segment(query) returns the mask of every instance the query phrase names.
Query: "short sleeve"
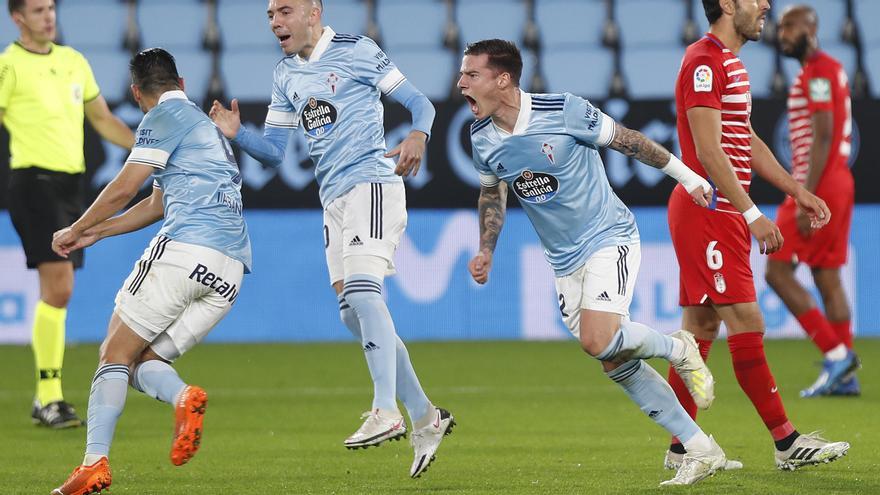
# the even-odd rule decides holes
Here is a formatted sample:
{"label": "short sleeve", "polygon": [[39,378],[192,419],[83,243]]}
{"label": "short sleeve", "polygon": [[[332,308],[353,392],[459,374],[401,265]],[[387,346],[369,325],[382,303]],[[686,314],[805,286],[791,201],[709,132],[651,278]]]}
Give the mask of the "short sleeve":
{"label": "short sleeve", "polygon": [[137,163],[151,166],[158,169],[164,169],[170,157],[176,150],[180,144],[185,134],[172,116],[157,107],[146,114],[136,132],[136,142],[126,162]]}
{"label": "short sleeve", "polygon": [[407,79],[390,59],[372,39],[362,36],[355,45],[353,51],[353,64],[354,78],[360,82],[376,87],[384,94],[389,94],[396,90]]}
{"label": "short sleeve", "polygon": [[13,65],[4,57],[0,57],[0,109],[4,109],[8,108],[16,83],[16,77]]}
{"label": "short sleeve", "polygon": [[100,89],[95,78],[94,74],[88,61],[84,56],[80,55],[80,57],[84,79],[83,96],[83,101],[87,103],[97,98],[100,94]]}
{"label": "short sleeve", "polygon": [[708,55],[700,55],[686,60],[682,66],[679,81],[683,104],[685,110],[696,107],[707,107],[720,110],[722,106],[722,92],[726,79],[726,75],[723,68],[716,59]]}
{"label": "short sleeve", "polygon": [[838,80],[838,73],[839,69],[831,65],[820,64],[813,68],[806,82],[806,95],[810,112],[823,111],[833,111],[834,107],[833,101],[834,87]]}
{"label": "short sleeve", "polygon": [[472,151],[473,165],[479,174],[480,178],[480,182],[483,187],[494,187],[501,181],[488,165],[487,163],[480,158],[476,145],[472,145]]}
{"label": "short sleeve", "polygon": [[298,127],[298,121],[296,112],[294,107],[284,90],[283,76],[283,68],[280,63],[274,72],[273,81],[273,88],[271,100],[265,122],[266,126],[280,128],[294,129]]}
{"label": "short sleeve", "polygon": [[563,113],[566,131],[575,138],[590,145],[605,147],[609,145],[614,137],[615,123],[613,119],[602,112],[587,100],[567,93]]}

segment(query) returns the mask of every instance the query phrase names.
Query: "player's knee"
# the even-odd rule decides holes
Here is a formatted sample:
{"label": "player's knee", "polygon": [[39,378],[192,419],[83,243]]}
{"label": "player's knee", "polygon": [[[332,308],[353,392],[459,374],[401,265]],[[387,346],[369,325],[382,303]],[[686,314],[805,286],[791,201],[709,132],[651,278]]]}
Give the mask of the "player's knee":
{"label": "player's knee", "polygon": [[782,264],[778,262],[771,261],[767,263],[765,277],[766,282],[775,290],[782,285],[782,283],[792,276],[786,272],[790,270]]}
{"label": "player's knee", "polygon": [[607,339],[600,339],[596,337],[598,332],[592,331],[588,328],[581,328],[580,339],[581,348],[584,352],[592,357],[597,357],[607,348],[608,344]]}
{"label": "player's knee", "polygon": [[41,298],[43,301],[51,306],[58,308],[66,308],[72,296],[73,288],[72,284],[60,283],[58,284],[52,284],[46,287],[41,290]]}

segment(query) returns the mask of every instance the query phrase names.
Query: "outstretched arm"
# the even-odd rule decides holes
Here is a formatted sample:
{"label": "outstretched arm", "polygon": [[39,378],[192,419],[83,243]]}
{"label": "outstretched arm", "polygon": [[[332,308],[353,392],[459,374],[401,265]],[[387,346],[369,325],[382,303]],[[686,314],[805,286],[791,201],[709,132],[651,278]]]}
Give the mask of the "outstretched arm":
{"label": "outstretched arm", "polygon": [[480,284],[485,284],[488,280],[489,272],[491,268],[493,254],[505,220],[507,195],[507,184],[500,182],[494,186],[488,187],[482,186],[478,203],[480,234],[480,240],[479,253],[469,262],[469,269],[474,280]]}
{"label": "outstretched arm", "polygon": [[237,99],[233,99],[229,110],[215,99],[209,112],[211,118],[227,139],[238,144],[241,149],[265,165],[272,167],[278,167],[283,162],[288,142],[293,129],[277,127],[266,125],[262,136],[250,131],[245,127],[241,125],[240,113]]}
{"label": "outstretched arm", "polygon": [[117,145],[126,149],[131,149],[134,145],[134,135],[130,128],[111,112],[103,96],[99,96],[84,105],[85,116],[101,137]]}
{"label": "outstretched arm", "polygon": [[431,129],[436,112],[430,100],[408,81],[404,81],[400,86],[388,95],[392,99],[403,105],[412,114],[412,129],[408,136],[396,147],[384,155],[388,157],[400,156],[394,173],[405,177],[409,175],[416,176],[420,166],[422,157],[425,151],[427,140],[430,136]]}

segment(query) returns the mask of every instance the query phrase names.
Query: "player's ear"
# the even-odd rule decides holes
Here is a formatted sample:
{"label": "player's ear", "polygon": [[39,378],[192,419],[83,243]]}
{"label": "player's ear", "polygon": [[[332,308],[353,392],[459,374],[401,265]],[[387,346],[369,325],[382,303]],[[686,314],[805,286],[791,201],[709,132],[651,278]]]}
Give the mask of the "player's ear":
{"label": "player's ear", "polygon": [[184,78],[180,77],[179,79],[178,77],[178,84],[180,88],[180,90],[185,92],[185,82]]}
{"label": "player's ear", "polygon": [[737,0],[719,0],[720,6],[724,14],[730,15],[734,15],[736,9],[736,5]]}

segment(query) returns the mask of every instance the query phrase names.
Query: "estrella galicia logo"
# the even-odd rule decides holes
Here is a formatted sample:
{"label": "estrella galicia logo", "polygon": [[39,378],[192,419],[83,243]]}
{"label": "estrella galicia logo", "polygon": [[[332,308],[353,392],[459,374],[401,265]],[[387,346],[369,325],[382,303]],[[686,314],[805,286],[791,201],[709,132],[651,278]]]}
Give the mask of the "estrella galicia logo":
{"label": "estrella galicia logo", "polygon": [[330,102],[310,97],[301,114],[301,121],[304,127],[305,132],[312,138],[322,138],[331,132],[335,126],[338,114],[337,110]]}
{"label": "estrella galicia logo", "polygon": [[546,202],[552,199],[558,193],[559,187],[559,181],[555,176],[544,173],[536,173],[526,170],[513,181],[515,195],[524,201],[534,204],[538,204]]}

